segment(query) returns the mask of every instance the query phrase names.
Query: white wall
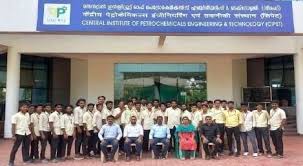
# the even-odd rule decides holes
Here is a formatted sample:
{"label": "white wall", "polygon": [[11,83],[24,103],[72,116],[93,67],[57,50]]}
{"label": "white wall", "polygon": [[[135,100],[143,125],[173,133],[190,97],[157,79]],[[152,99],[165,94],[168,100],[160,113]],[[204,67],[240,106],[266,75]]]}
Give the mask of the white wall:
{"label": "white wall", "polygon": [[242,88],[246,87],[247,85],[247,72],[246,59],[235,59],[237,60],[232,60],[232,75],[233,93],[233,97],[236,104],[239,105],[242,100]]}
{"label": "white wall", "polygon": [[79,98],[83,98],[87,99],[88,97],[88,64],[87,60],[79,59],[71,59],[71,74],[70,97],[70,103],[74,105]]}
{"label": "white wall", "polygon": [[[75,100],[74,94],[85,93],[85,89],[87,88],[88,96],[88,102],[96,102],[97,96],[102,95],[106,96],[110,100],[114,100],[114,64],[117,63],[207,63],[207,85],[208,99],[212,100],[217,98],[229,100],[233,100],[235,99],[238,104],[239,97],[234,93],[234,89],[239,88],[238,85],[233,83],[233,62],[231,56],[222,56],[192,55],[143,55],[145,54],[137,55],[103,55],[101,54],[97,56],[93,56],[89,57],[88,62],[88,84],[73,84],[80,78],[73,76],[71,79],[71,100],[73,104]],[[78,68],[74,68],[75,60],[72,60],[72,74],[78,73],[79,68],[77,64]],[[242,79],[246,78],[246,72],[240,72],[236,75]],[[246,69],[246,64],[240,64],[238,69],[245,67]],[[82,64],[83,67],[86,66]],[[239,81],[242,82],[243,80]]]}

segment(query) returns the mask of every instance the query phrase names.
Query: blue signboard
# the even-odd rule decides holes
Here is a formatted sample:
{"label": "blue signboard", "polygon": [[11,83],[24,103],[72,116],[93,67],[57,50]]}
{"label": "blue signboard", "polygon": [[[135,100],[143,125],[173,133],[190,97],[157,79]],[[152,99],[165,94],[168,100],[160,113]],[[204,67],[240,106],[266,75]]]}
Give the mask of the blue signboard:
{"label": "blue signboard", "polygon": [[294,31],[292,8],[292,2],[286,1],[247,0],[39,0],[37,28],[38,31],[51,31],[60,32],[64,31],[81,32],[125,33],[123,32],[144,33],[293,33]]}

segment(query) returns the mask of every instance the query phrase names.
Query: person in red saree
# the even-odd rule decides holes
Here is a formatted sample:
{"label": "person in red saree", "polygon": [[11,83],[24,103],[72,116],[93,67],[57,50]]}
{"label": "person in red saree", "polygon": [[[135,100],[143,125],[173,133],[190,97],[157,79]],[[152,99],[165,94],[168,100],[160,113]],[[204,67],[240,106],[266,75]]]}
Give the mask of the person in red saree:
{"label": "person in red saree", "polygon": [[185,160],[185,158],[189,157],[190,159],[194,159],[196,154],[197,144],[197,142],[195,136],[195,129],[194,125],[192,125],[188,117],[186,117],[186,116],[182,118],[182,124],[179,125],[176,129],[176,139],[177,137],[176,144],[176,157],[182,159],[180,160]]}

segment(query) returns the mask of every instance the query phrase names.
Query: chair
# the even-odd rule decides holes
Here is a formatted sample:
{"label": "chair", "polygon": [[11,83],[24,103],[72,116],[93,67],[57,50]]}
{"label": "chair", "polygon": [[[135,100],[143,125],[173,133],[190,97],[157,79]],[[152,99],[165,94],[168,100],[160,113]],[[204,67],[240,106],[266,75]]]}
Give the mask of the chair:
{"label": "chair", "polygon": [[[157,143],[156,146],[161,146],[162,149],[164,145],[164,144],[160,142],[161,143]],[[153,149],[151,149],[152,157],[153,160],[155,157],[155,153],[154,155]],[[168,158],[168,152],[167,152],[165,157]]]}
{"label": "chair", "polygon": [[[114,160],[117,161],[118,161],[119,155],[119,146],[116,152],[115,151]],[[101,150],[100,154],[101,152],[101,162],[104,162],[104,158],[105,156]],[[107,148],[113,148],[113,146],[111,145],[107,145]]]}
{"label": "chair", "polygon": [[[205,154],[203,155],[204,150],[203,147],[203,141],[201,137],[201,144],[200,148],[201,158],[204,159],[205,159]],[[208,142],[209,152],[212,153],[213,152],[215,145],[215,144],[210,142],[209,144]],[[219,155],[217,151],[216,156],[217,158]]]}
{"label": "chair", "polygon": [[[131,146],[131,150],[134,149],[132,148],[137,146],[135,145],[137,144],[133,143],[129,146]],[[140,156],[140,160],[141,158],[142,160],[143,150],[141,150]],[[125,154],[125,159],[126,157],[126,152]]]}

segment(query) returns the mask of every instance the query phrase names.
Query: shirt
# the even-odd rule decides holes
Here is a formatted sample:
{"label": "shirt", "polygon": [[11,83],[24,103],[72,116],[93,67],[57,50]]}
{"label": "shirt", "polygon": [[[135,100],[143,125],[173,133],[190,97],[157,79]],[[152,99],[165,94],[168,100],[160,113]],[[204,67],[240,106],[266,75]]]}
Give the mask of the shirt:
{"label": "shirt", "polygon": [[61,129],[61,127],[62,121],[61,123],[62,118],[62,114],[57,112],[58,111],[54,111],[54,112],[50,114],[49,118],[49,122],[52,122],[53,123],[54,131],[56,135],[62,135],[63,133]]}
{"label": "shirt", "polygon": [[202,119],[202,112],[196,110],[196,111],[192,113],[192,124],[197,128],[199,124]]}
{"label": "shirt", "polygon": [[281,121],[286,119],[286,115],[284,110],[279,108],[275,109],[277,110],[271,109],[270,112],[270,118],[269,122],[270,126],[270,130],[276,130],[281,127],[282,123],[283,122]]}
{"label": "shirt", "polygon": [[102,126],[102,113],[101,112],[97,110],[94,114],[93,117],[93,127],[96,127],[100,130]]}
{"label": "shirt", "polygon": [[137,124],[138,122],[140,125],[141,121],[140,112],[138,112],[135,108],[131,109],[131,110],[127,108],[122,114],[121,117],[121,123],[124,124],[128,124],[130,123],[130,119],[132,116],[136,116],[137,120]]}
{"label": "shirt", "polygon": [[93,121],[93,113],[89,111],[86,111],[83,116],[83,124],[86,124],[86,129],[89,131],[94,130]]}
{"label": "shirt", "polygon": [[156,125],[153,125],[150,131],[149,135],[149,139],[158,138],[165,138],[170,139],[171,137],[170,130],[167,125],[161,124],[163,125],[154,124]]}
{"label": "shirt", "polygon": [[143,120],[143,129],[146,130],[150,130],[154,123],[154,113],[151,109],[151,111],[147,110],[144,110],[141,115],[141,119]]}
{"label": "shirt", "polygon": [[102,126],[101,129],[98,134],[99,139],[102,141],[105,139],[115,139],[120,140],[120,139],[122,136],[122,132],[120,126],[116,124],[113,124],[111,125],[106,124]]}
{"label": "shirt", "polygon": [[42,131],[48,132],[50,131],[49,122],[49,113],[47,112],[43,112],[38,116],[40,116],[39,119],[39,130]]}
{"label": "shirt", "polygon": [[251,131],[253,128],[254,127],[256,126],[256,123],[253,113],[254,112],[248,111],[245,113],[246,112],[241,112],[242,117],[243,121],[243,123],[240,127],[240,131],[243,132]]}
{"label": "shirt", "polygon": [[38,113],[34,113],[30,115],[30,119],[34,132],[36,136],[40,136],[39,127],[39,121],[40,115]]}
{"label": "shirt", "polygon": [[167,108],[165,113],[165,117],[169,117],[168,118],[167,124],[170,129],[171,129],[176,126],[180,124],[181,114],[181,110],[178,108],[173,109],[172,107],[168,108]]}
{"label": "shirt", "polygon": [[212,115],[214,115],[210,112],[206,112],[208,113],[203,113],[202,116],[202,122],[205,123],[206,123],[206,118],[207,116],[211,116],[213,119]]}
{"label": "shirt", "polygon": [[225,121],[225,126],[229,128],[238,126],[239,125],[243,123],[242,120],[243,122],[240,111],[236,110],[238,109],[233,109],[232,111],[228,110],[224,111],[225,118],[226,122]]}
{"label": "shirt", "polygon": [[164,120],[165,111],[160,110],[162,109],[157,109],[153,108],[154,115],[154,119],[157,119],[158,116],[162,116],[163,120]]}
{"label": "shirt", "polygon": [[123,135],[125,136],[123,137],[134,137],[136,138],[140,136],[143,136],[143,127],[139,124],[133,125],[131,124],[127,124],[124,129]]}
{"label": "shirt", "polygon": [[220,109],[213,108],[209,111],[210,113],[211,115],[212,113],[213,121],[214,119],[216,123],[219,124],[224,124],[225,122],[225,118],[224,114],[223,109],[219,108]]}
{"label": "shirt", "polygon": [[[113,112],[113,116],[117,116],[121,111],[122,110],[118,107],[116,108],[115,108]],[[115,117],[115,123],[119,124],[120,126],[121,122],[121,117],[122,113],[119,118],[116,119]]]}
{"label": "shirt", "polygon": [[108,116],[113,115],[114,111],[113,110],[109,110],[106,106],[105,109],[104,107],[101,113],[102,115],[102,119],[105,119],[106,120]]}
{"label": "shirt", "polygon": [[268,127],[269,123],[269,117],[270,119],[268,112],[266,110],[262,110],[259,112],[258,110],[254,110],[253,113],[254,117],[256,121],[256,126],[254,127]]}
{"label": "shirt", "polygon": [[27,113],[23,114],[22,112],[19,112],[17,113],[12,116],[11,123],[14,124],[15,124],[15,134],[22,135],[30,135],[31,133],[30,128],[29,130],[30,121],[29,114]]}
{"label": "shirt", "polygon": [[73,114],[65,114],[62,116],[62,120],[61,129],[64,129],[66,133],[66,135],[71,136],[73,136],[74,132],[75,125],[74,124],[74,118]]}
{"label": "shirt", "polygon": [[212,123],[210,125],[206,124],[203,124],[200,130],[201,135],[204,135],[208,140],[212,140],[218,136],[216,135],[220,135],[219,129],[217,125],[218,124]]}
{"label": "shirt", "polygon": [[86,111],[85,112],[86,108],[82,108],[78,106],[78,107],[75,108],[73,112],[75,120],[75,124],[81,126],[83,126],[83,116]]}
{"label": "shirt", "polygon": [[181,114],[181,118],[186,117],[188,117],[189,120],[192,120],[192,113],[187,110],[183,111]]}

